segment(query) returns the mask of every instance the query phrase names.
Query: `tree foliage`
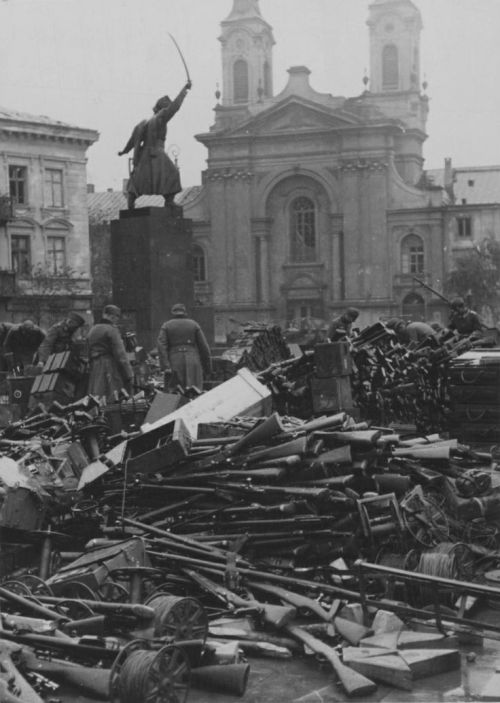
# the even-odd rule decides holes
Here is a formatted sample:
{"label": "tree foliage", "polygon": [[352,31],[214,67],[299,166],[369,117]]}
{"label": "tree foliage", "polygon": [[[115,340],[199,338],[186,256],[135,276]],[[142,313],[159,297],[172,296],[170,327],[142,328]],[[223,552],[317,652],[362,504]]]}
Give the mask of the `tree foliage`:
{"label": "tree foliage", "polygon": [[460,296],[464,298],[469,298],[476,309],[487,306],[493,310],[500,308],[500,243],[494,240],[484,240],[480,247],[476,247],[463,253],[456,259],[453,270],[449,273],[445,283],[445,290],[448,296]]}

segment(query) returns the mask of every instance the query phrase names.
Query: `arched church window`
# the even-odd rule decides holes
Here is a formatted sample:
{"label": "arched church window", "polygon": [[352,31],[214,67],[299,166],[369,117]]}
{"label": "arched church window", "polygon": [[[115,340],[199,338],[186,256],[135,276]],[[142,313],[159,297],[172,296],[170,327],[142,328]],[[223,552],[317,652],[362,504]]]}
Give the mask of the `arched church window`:
{"label": "arched church window", "polygon": [[298,197],[291,203],[290,214],[290,228],[291,260],[295,262],[308,262],[315,261],[316,257],[316,221],[314,204],[308,197]]}
{"label": "arched church window", "polygon": [[263,66],[264,82],[264,97],[271,97],[271,71],[270,64],[266,61]]}
{"label": "arched church window", "polygon": [[234,102],[248,102],[249,88],[248,65],[246,61],[241,58],[234,63],[233,70]]}
{"label": "arched church window", "polygon": [[404,274],[414,274],[423,273],[425,264],[424,247],[422,239],[417,235],[413,234],[409,234],[401,241],[401,272]]}
{"label": "arched church window", "polygon": [[398,50],[396,46],[392,44],[384,46],[382,54],[382,88],[385,90],[391,90],[398,89],[399,85],[399,61]]}
{"label": "arched church window", "polygon": [[207,280],[207,274],[205,253],[201,246],[195,244],[192,249],[193,276],[195,282],[202,282]]}

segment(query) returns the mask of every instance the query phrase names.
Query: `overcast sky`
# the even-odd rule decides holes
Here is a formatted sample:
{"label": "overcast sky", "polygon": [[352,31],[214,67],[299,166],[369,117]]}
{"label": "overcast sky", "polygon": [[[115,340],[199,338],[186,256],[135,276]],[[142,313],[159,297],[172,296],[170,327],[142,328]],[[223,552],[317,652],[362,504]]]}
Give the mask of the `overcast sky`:
{"label": "overcast sky", "polygon": [[[46,116],[99,131],[101,140],[88,150],[88,179],[98,190],[119,189],[127,171],[126,158],[115,155],[123,146],[136,122],[150,115],[153,103],[163,94],[175,95],[185,81],[184,69],[167,32],[173,34],[184,52],[194,85],[182,109],[169,125],[167,147],[178,146],[183,187],[200,183],[206,156],[205,148],[194,139],[195,134],[207,131],[212,123],[216,84],[221,81],[220,22],[230,13],[233,0],[0,0],[0,106]],[[455,166],[500,164],[499,116],[500,22],[500,0],[413,0],[421,11],[424,25],[421,48],[422,75],[426,75],[430,100],[429,133],[424,152],[427,168],[441,167],[446,156],[451,156]],[[273,27],[276,44],[274,48],[274,89],[277,94],[286,84],[289,66],[305,65],[311,70],[310,83],[315,90],[349,97],[361,93],[363,72],[368,66],[368,0],[260,0],[261,14]]]}

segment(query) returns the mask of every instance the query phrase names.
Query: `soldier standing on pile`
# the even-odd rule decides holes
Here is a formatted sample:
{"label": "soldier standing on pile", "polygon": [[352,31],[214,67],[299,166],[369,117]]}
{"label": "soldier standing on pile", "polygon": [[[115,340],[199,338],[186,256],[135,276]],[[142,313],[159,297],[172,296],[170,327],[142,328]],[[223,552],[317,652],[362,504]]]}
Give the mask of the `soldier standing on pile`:
{"label": "soldier standing on pile", "polygon": [[103,310],[101,323],[96,324],[90,329],[88,337],[88,344],[90,371],[88,393],[101,399],[108,403],[116,402],[119,393],[123,388],[128,392],[132,391],[134,374],[118,327],[118,322],[121,316],[121,309],[114,305],[107,305]]}
{"label": "soldier standing on pile", "polygon": [[40,346],[38,350],[38,365],[43,366],[51,354],[67,351],[74,351],[75,347],[74,336],[77,330],[83,326],[85,322],[84,318],[75,312],[70,312],[65,319],[56,323],[50,327],[45,338]]}
{"label": "soldier standing on pile", "polygon": [[453,331],[455,331],[460,335],[467,336],[475,332],[481,333],[483,327],[479,314],[467,307],[463,298],[457,296],[451,303],[451,313],[448,328]]}
{"label": "soldier standing on pile", "polygon": [[25,367],[33,363],[33,358],[45,337],[45,332],[30,320],[26,320],[19,324],[15,325],[8,331],[4,341],[3,348],[4,356],[9,370],[16,369],[23,372]]}
{"label": "soldier standing on pile", "polygon": [[169,388],[174,389],[179,383],[183,388],[194,386],[201,391],[203,387],[203,372],[209,374],[211,370],[211,359],[209,345],[201,328],[197,322],[187,317],[186,307],[181,303],[176,303],[171,310],[173,317],[161,326],[157,342],[161,368],[173,371]]}
{"label": "soldier standing on pile", "polygon": [[347,308],[347,310],[341,315],[333,319],[330,324],[328,331],[328,337],[331,342],[334,342],[346,340],[351,336],[352,329],[352,325],[359,315],[359,310],[355,308]]}

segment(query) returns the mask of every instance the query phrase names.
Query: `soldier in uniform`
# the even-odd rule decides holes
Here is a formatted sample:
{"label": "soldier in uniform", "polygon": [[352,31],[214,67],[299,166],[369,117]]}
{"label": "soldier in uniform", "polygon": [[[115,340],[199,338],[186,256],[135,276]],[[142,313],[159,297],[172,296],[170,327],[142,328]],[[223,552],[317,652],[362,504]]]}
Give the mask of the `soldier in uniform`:
{"label": "soldier in uniform", "polygon": [[333,319],[330,324],[328,331],[328,337],[331,342],[343,341],[348,339],[351,336],[352,326],[354,322],[359,316],[359,310],[355,308],[347,308],[347,310],[341,315]]}
{"label": "soldier in uniform", "polygon": [[122,388],[128,392],[132,391],[133,380],[134,376],[118,326],[118,322],[121,316],[121,309],[114,305],[106,305],[103,311],[101,323],[96,324],[90,329],[88,337],[88,344],[90,371],[88,393],[97,397],[107,403],[116,402],[119,393]]}
{"label": "soldier in uniform", "polygon": [[481,333],[483,325],[482,325],[480,317],[476,312],[471,310],[467,307],[462,297],[457,297],[451,303],[451,314],[448,326],[449,329],[455,331],[460,335],[467,336],[475,332]]}
{"label": "soldier in uniform", "polygon": [[203,373],[211,373],[211,359],[209,345],[201,328],[197,322],[187,317],[186,307],[180,303],[176,303],[171,310],[173,317],[161,326],[157,342],[159,356],[162,369],[172,371],[172,377],[171,388],[179,384],[184,388],[194,386],[201,390],[203,386]]}
{"label": "soldier in uniform", "polygon": [[50,327],[45,338],[40,346],[38,350],[38,365],[43,366],[51,354],[67,351],[74,351],[75,347],[74,336],[77,330],[85,324],[84,318],[75,312],[70,312],[65,319],[56,323]]}

